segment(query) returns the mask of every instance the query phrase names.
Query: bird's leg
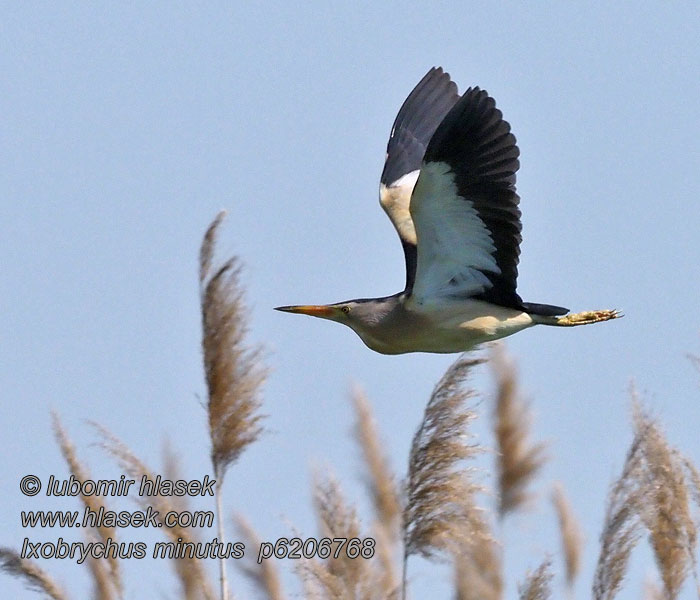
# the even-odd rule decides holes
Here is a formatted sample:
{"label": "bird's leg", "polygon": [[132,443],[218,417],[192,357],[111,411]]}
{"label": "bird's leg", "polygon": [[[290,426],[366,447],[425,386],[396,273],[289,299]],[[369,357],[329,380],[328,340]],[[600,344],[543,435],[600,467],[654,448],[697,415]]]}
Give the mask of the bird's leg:
{"label": "bird's leg", "polygon": [[589,324],[606,321],[613,319],[619,318],[623,316],[621,312],[617,310],[604,309],[606,310],[587,311],[576,313],[571,313],[563,316],[553,317],[548,317],[539,322],[547,325],[558,326],[564,326],[568,327]]}

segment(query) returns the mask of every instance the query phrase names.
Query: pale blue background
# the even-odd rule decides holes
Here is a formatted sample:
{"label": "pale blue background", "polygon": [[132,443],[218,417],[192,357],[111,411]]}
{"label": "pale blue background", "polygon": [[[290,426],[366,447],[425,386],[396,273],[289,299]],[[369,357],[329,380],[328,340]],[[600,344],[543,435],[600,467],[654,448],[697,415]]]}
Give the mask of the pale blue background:
{"label": "pale blue background", "polygon": [[[699,186],[700,87],[697,3],[502,3],[418,2],[201,4],[189,3],[4,3],[0,21],[0,272],[2,428],[2,544],[21,546],[20,509],[77,508],[76,501],[21,497],[17,483],[23,474],[68,476],[51,435],[49,409],[58,411],[95,478],[118,477],[119,471],[93,444],[96,438],[84,419],[105,424],[154,467],[159,465],[161,441],[168,434],[188,479],[209,473],[201,360],[196,258],[203,231],[222,206],[230,210],[219,244],[222,258],[237,252],[245,262],[253,341],[264,342],[271,371],[264,398],[268,432],[227,475],[227,507],[248,516],[266,540],[290,534],[290,523],[307,535],[315,533],[309,490],[312,465],[331,464],[367,518],[358,451],[351,441],[350,384],[359,381],[372,399],[394,467],[403,474],[409,444],[432,386],[454,357],[426,355],[386,357],[370,352],[350,331],[328,323],[271,311],[279,304],[334,301],[396,292],[403,284],[403,259],[393,228],[378,207],[376,190],[390,126],[403,99],[431,65],[444,65],[461,87],[478,84],[493,94],[519,140],[524,237],[519,289],[524,299],[582,308],[622,307],[627,316],[620,322],[573,330],[537,328],[508,341],[534,412],[536,437],[548,441],[550,460],[537,484],[538,500],[531,514],[504,522],[509,598],[515,597],[515,584],[549,552],[559,575],[563,572],[549,494],[551,481],[562,480],[586,531],[587,545],[576,598],[588,598],[607,489],[621,467],[630,438],[628,386],[633,379],[677,446],[700,463],[698,375],[685,355],[700,352]],[[168,566],[132,561],[125,565],[128,598],[172,597],[176,588]],[[443,568],[412,560],[414,598],[449,598],[449,573]],[[64,560],[45,565],[79,599],[89,594],[85,569]],[[643,548],[634,554],[631,580],[619,598],[639,598],[645,577],[655,575],[650,554]],[[488,446],[491,379],[485,369],[473,381],[485,398],[475,430]],[[3,598],[31,596],[5,575],[0,580]],[[78,538],[79,531],[31,533],[32,539]],[[237,574],[232,587],[240,599],[250,596]],[[143,539],[143,534],[131,529],[121,539]],[[558,577],[555,598],[564,594]]]}

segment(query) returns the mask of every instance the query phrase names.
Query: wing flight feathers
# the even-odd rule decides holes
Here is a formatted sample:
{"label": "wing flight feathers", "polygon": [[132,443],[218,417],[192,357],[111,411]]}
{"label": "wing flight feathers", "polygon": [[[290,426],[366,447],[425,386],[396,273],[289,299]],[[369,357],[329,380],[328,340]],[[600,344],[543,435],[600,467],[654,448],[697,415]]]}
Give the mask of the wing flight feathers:
{"label": "wing flight feathers", "polygon": [[515,191],[515,175],[519,167],[519,151],[509,125],[486,92],[477,88],[470,88],[451,109],[432,136],[425,153],[421,170],[410,201],[410,212],[416,232],[417,244],[417,265],[413,293],[416,301],[425,302],[435,296],[477,297],[504,306],[522,309],[522,301],[515,291],[521,238],[519,198]]}
{"label": "wing flight feathers", "polygon": [[401,240],[406,262],[406,291],[411,292],[415,275],[417,255],[416,248],[416,234],[409,210],[410,199],[416,182],[425,151],[433,134],[446,115],[459,98],[456,85],[442,69],[433,67],[426,74],[409,95],[401,107],[393,124],[387,147],[387,154],[380,185],[380,203],[392,222]]}

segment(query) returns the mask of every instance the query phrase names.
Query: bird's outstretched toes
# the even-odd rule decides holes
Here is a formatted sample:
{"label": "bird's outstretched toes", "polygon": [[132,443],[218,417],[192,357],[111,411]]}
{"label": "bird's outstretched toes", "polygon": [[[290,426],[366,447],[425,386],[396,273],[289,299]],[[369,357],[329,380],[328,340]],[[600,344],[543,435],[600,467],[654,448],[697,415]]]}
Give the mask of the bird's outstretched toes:
{"label": "bird's outstretched toes", "polygon": [[589,324],[611,320],[624,316],[621,311],[614,309],[604,309],[606,310],[587,311],[576,313],[571,313],[563,316],[555,317],[551,317],[552,321],[545,323],[556,326],[575,326]]}

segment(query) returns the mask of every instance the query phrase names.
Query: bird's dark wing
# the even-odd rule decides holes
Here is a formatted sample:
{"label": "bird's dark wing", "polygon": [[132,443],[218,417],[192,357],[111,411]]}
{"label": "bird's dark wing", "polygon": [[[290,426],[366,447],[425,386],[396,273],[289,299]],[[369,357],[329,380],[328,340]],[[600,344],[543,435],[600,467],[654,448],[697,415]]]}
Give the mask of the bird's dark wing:
{"label": "bird's dark wing", "polygon": [[380,203],[397,230],[404,250],[406,263],[406,291],[410,292],[415,277],[416,263],[416,238],[415,231],[409,210],[410,199],[428,143],[440,123],[459,98],[457,87],[448,74],[438,67],[430,69],[405,100],[394,122],[388,143],[386,160],[381,178],[380,189]]}
{"label": "bird's dark wing", "polygon": [[470,87],[451,109],[433,135],[427,148],[410,204],[410,212],[417,235],[417,267],[413,293],[413,301],[424,303],[437,296],[474,297],[504,306],[522,309],[522,301],[515,291],[521,238],[519,198],[515,191],[515,183],[519,152],[509,126],[486,91]]}
{"label": "bird's dark wing", "polygon": [[419,169],[429,141],[445,116],[459,99],[456,83],[452,82],[448,73],[443,72],[441,67],[432,67],[415,87],[401,106],[393,125],[387,147],[387,156],[380,182],[387,186],[393,185],[403,176]]}

